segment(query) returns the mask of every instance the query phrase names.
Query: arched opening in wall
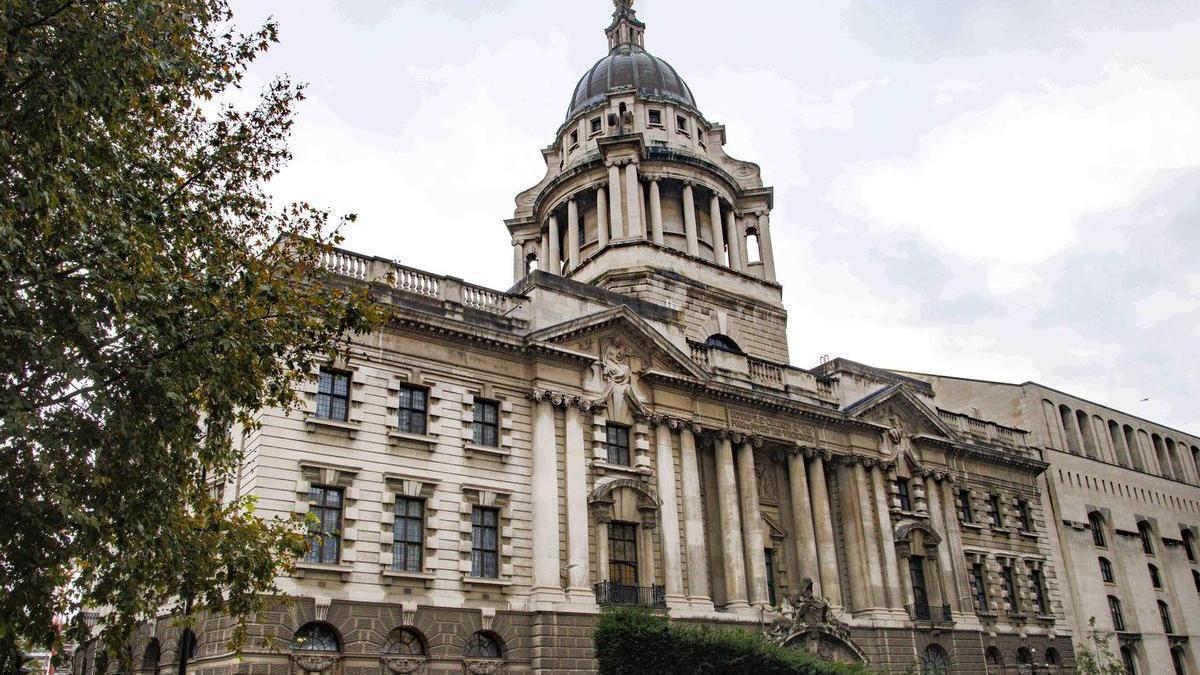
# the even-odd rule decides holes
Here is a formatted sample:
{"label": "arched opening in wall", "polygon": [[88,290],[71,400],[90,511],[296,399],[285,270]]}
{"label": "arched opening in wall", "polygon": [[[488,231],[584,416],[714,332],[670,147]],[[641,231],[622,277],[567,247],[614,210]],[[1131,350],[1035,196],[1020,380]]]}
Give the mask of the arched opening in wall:
{"label": "arched opening in wall", "polygon": [[142,658],[141,671],[144,675],[158,675],[159,671],[159,662],[161,654],[161,646],[158,638],[152,638],[145,647]]}
{"label": "arched opening in wall", "polygon": [[943,647],[936,643],[932,643],[927,646],[922,655],[920,663],[922,675],[947,675],[951,672],[949,655]]}
{"label": "arched opening in wall", "polygon": [[653,607],[665,607],[665,588],[656,583],[654,526],[657,521],[658,498],[653,489],[637,480],[627,478],[608,481],[597,486],[587,498],[592,519],[595,526],[596,574],[601,581],[595,585],[597,602],[602,605],[637,605]]}
{"label": "arched opening in wall", "polygon": [[1160,475],[1170,478],[1174,478],[1170,463],[1166,455],[1166,450],[1161,436],[1156,433],[1151,433],[1151,442],[1159,468]]}
{"label": "arched opening in wall", "polygon": [[1092,431],[1092,426],[1086,412],[1080,410],[1076,412],[1076,419],[1077,425],[1081,438],[1085,455],[1090,458],[1098,458],[1099,454],[1097,448],[1097,444]]}
{"label": "arched opening in wall", "polygon": [[1125,445],[1125,441],[1119,425],[1113,420],[1109,420],[1107,423],[1110,439],[1117,461],[1120,466],[1128,468],[1130,466],[1129,453]]}
{"label": "arched opening in wall", "polygon": [[525,259],[525,272],[527,276],[531,272],[539,269],[538,257],[536,253],[529,253]]}
{"label": "arched opening in wall", "polygon": [[748,264],[761,263],[762,258],[760,247],[760,240],[758,232],[754,226],[746,229],[746,255]]}
{"label": "arched opening in wall", "polygon": [[1172,472],[1177,480],[1186,480],[1186,474],[1184,473],[1182,464],[1179,455],[1177,446],[1174,439],[1166,438],[1165,441],[1168,457],[1172,467]]}
{"label": "arched opening in wall", "polygon": [[1140,671],[1138,670],[1136,653],[1132,645],[1120,646],[1120,655],[1123,666],[1127,675],[1139,675]]}
{"label": "arched opening in wall", "polygon": [[1137,523],[1137,526],[1143,552],[1147,555],[1155,555],[1155,549],[1153,543],[1153,532],[1151,524],[1147,521],[1143,520]]}
{"label": "arched opening in wall", "polygon": [[1099,557],[1098,560],[1101,577],[1103,582],[1107,584],[1115,584],[1115,575],[1110,561],[1104,557]]}
{"label": "arched opening in wall", "polygon": [[1031,651],[1028,647],[1022,646],[1017,649],[1016,654],[1016,664],[1017,662],[1019,672],[1029,672],[1033,663]]}
{"label": "arched opening in wall", "polygon": [[1119,599],[1112,595],[1107,596],[1110,613],[1110,617],[1113,630],[1118,632],[1122,632],[1126,630],[1121,604]]}
{"label": "arched opening in wall", "polygon": [[183,632],[179,640],[177,647],[177,658],[182,663],[183,657],[190,661],[196,658],[198,647],[198,640],[195,634],[191,628],[186,628]]}
{"label": "arched opening in wall", "polygon": [[1089,526],[1092,534],[1094,545],[1102,548],[1106,547],[1106,539],[1105,524],[1103,514],[1098,511],[1091,511],[1088,515]]}
{"label": "arched opening in wall", "polygon": [[1061,658],[1060,654],[1056,648],[1050,646],[1045,653],[1045,663],[1050,673],[1057,673],[1061,664]]}
{"label": "arched opening in wall", "polygon": [[1191,446],[1190,451],[1194,469],[1199,480],[1200,478],[1200,447],[1195,446]]}
{"label": "arched opening in wall", "polygon": [[985,653],[985,662],[987,666],[1003,667],[1003,659],[1002,654],[999,648],[995,646],[989,646]]}
{"label": "arched opening in wall", "polygon": [[1124,434],[1127,448],[1130,454],[1130,460],[1134,468],[1143,471],[1147,470],[1141,452],[1137,437],[1133,428],[1129,425],[1123,425],[1122,429]]}
{"label": "arched opening in wall", "polygon": [[1169,607],[1166,602],[1159,600],[1157,602],[1162,626],[1165,634],[1172,635],[1175,633],[1172,619]]}
{"label": "arched opening in wall", "polygon": [[401,674],[418,672],[427,659],[428,653],[427,642],[419,632],[411,628],[396,628],[390,632],[381,652],[380,658],[386,672]]}
{"label": "arched opening in wall", "polygon": [[504,657],[504,650],[503,643],[498,635],[490,631],[481,631],[472,634],[465,644],[463,650],[463,659],[467,672],[474,673],[494,673],[499,671]]}
{"label": "arched opening in wall", "polygon": [[1074,417],[1071,410],[1065,405],[1059,405],[1060,420],[1065,440],[1067,445],[1067,449],[1070,453],[1078,455],[1082,454],[1080,447],[1078,438],[1075,427]]}
{"label": "arched opening in wall", "polygon": [[333,627],[323,622],[311,622],[304,625],[294,633],[292,644],[292,650],[302,652],[339,652],[341,648],[341,641]]}
{"label": "arched opening in wall", "polygon": [[740,347],[733,339],[726,335],[719,333],[715,333],[707,338],[704,345],[707,347],[737,354],[742,354],[743,352]]}

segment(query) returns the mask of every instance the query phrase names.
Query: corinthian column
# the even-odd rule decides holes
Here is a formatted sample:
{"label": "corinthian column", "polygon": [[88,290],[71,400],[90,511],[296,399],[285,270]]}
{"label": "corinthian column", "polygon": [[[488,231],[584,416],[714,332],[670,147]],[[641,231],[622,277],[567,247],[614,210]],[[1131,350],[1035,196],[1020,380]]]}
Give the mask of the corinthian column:
{"label": "corinthian column", "polygon": [[685,425],[680,431],[680,469],[682,488],[683,513],[687,552],[688,584],[688,599],[695,607],[712,609],[712,603],[709,588],[709,580],[703,510],[701,499],[697,452],[694,431]]}
{"label": "corinthian column", "polygon": [[568,240],[567,244],[568,258],[567,270],[571,271],[580,264],[580,239],[579,232],[580,224],[576,199],[572,198],[568,200]]}
{"label": "corinthian column", "polygon": [[589,565],[586,470],[586,449],[580,409],[575,404],[567,407],[565,414],[565,476],[568,543],[568,595],[572,601],[595,602],[588,585]]}
{"label": "corinthian column", "polygon": [[631,162],[626,165],[624,170],[625,178],[625,191],[627,203],[628,221],[628,236],[632,238],[644,238],[642,224],[642,201],[640,197],[640,187],[638,179],[638,168],[636,163]]}
{"label": "corinthian column", "polygon": [[818,568],[822,592],[832,605],[843,606],[843,599],[841,591],[827,482],[825,474],[825,462],[820,454],[814,454],[807,462],[807,470],[809,481],[809,493],[818,559]]}
{"label": "corinthian column", "polygon": [[608,244],[610,238],[609,225],[609,209],[606,189],[603,187],[599,187],[596,192],[597,204],[598,242],[598,249],[604,249]]}
{"label": "corinthian column", "polygon": [[950,537],[947,531],[939,486],[932,476],[925,479],[929,503],[930,525],[942,538],[942,542],[937,548],[937,560],[941,583],[941,594],[944,602],[950,606],[952,611],[962,611],[950,551]]}
{"label": "corinthian column", "polygon": [[724,223],[722,217],[719,197],[714,193],[710,201],[710,212],[711,230],[714,254],[713,258],[715,263],[721,265],[725,264],[724,238],[723,233]]}
{"label": "corinthian column", "polygon": [[652,239],[654,243],[662,245],[664,242],[664,235],[661,210],[660,179],[656,177],[650,180],[649,194],[650,204],[650,220]]}
{"label": "corinthian column", "polygon": [[845,543],[847,560],[853,561],[848,568],[849,601],[851,611],[861,611],[869,608],[871,600],[868,575],[866,571],[867,561],[862,532],[862,523],[863,517],[859,510],[859,502],[854,469],[850,462],[857,464],[857,458],[844,458],[842,464],[838,468],[839,499],[841,507],[841,522]]}
{"label": "corinthian column", "polygon": [[660,508],[660,532],[665,583],[665,591],[668,602],[681,602],[685,600],[682,583],[681,555],[676,497],[676,490],[671,431],[666,422],[659,422],[656,431],[656,469],[658,494],[662,504]]}
{"label": "corinthian column", "polygon": [[611,235],[613,239],[622,239],[625,235],[625,231],[622,211],[621,188],[621,176],[620,167],[615,164],[610,164],[608,168],[609,180],[608,178],[610,218]]}
{"label": "corinthian column", "polygon": [[556,275],[561,275],[562,270],[561,265],[561,253],[560,236],[558,226],[558,222],[556,216],[550,215],[548,222],[548,244],[547,271]]}
{"label": "corinthian column", "polygon": [[742,540],[736,477],[731,442],[726,436],[717,439],[715,452],[720,523],[722,534],[722,552],[727,602],[724,609],[731,611],[743,610],[749,607],[746,601],[746,573]]}
{"label": "corinthian column", "polygon": [[699,252],[694,197],[693,187],[689,184],[685,183],[683,189],[683,211],[687,250],[690,255],[698,256]]}
{"label": "corinthian column", "polygon": [[817,559],[817,552],[809,494],[807,474],[803,456],[795,451],[788,455],[787,462],[789,478],[789,486],[792,505],[794,540],[799,566],[799,577],[812,579],[814,596],[822,597],[822,589]]}
{"label": "corinthian column", "polygon": [[532,463],[532,529],[533,575],[531,593],[535,601],[560,602],[564,599],[559,577],[560,562],[558,544],[559,512],[557,470],[557,453],[554,413],[551,401],[543,397],[534,404]]}
{"label": "corinthian column", "polygon": [[900,589],[901,585],[890,515],[887,503],[888,495],[887,484],[883,477],[882,467],[877,464],[870,469],[874,506],[880,526],[880,544],[883,554],[883,582],[886,593],[886,605],[890,608],[901,608],[904,602]]}
{"label": "corinthian column", "polygon": [[880,536],[874,513],[875,503],[870,494],[870,484],[863,462],[856,462],[853,467],[853,471],[858,500],[858,511],[863,529],[863,547],[866,555],[867,575],[870,586],[868,601],[873,608],[885,604],[882,566],[880,548]]}
{"label": "corinthian column", "polygon": [[758,485],[753,448],[750,441],[745,441],[739,445],[737,460],[741,502],[741,513],[746,553],[745,559],[748,570],[747,577],[749,584],[749,600],[751,605],[760,607],[769,605],[769,599],[765,575],[766,567],[761,524],[762,524],[758,492]]}

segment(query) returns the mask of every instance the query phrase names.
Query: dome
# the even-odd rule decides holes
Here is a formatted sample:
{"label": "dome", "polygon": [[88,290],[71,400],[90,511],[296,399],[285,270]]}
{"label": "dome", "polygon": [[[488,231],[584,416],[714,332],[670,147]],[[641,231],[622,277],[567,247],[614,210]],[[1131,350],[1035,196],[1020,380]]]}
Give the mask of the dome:
{"label": "dome", "polygon": [[566,118],[570,119],[577,113],[603,101],[608,93],[618,90],[634,89],[641,96],[664,98],[695,108],[696,104],[689,88],[672,66],[665,61],[652,55],[636,44],[626,43],[618,45],[586,72],[576,85]]}

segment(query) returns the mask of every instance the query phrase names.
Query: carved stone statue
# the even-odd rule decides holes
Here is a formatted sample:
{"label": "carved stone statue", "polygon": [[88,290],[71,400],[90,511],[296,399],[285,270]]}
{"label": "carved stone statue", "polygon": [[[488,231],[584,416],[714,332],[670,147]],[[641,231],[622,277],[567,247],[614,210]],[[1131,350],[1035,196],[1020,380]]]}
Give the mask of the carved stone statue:
{"label": "carved stone statue", "polygon": [[599,366],[604,385],[603,398],[607,398],[609,403],[609,418],[620,423],[628,423],[632,422],[631,405],[641,410],[642,406],[636,391],[636,377],[624,348],[620,343],[612,343],[605,348]]}

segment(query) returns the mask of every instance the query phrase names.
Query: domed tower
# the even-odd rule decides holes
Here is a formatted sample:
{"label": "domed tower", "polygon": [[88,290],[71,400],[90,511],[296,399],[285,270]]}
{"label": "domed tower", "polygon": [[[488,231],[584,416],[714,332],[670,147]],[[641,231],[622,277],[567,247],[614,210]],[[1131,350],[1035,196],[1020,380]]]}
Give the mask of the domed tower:
{"label": "domed tower", "polygon": [[763,186],[759,166],[725,154],[725,127],[704,118],[686,82],[670,64],[645,50],[645,24],[637,19],[631,0],[617,0],[611,23],[606,29],[609,51],[578,80],[554,143],[542,151],[548,169],[539,184],[517,195],[515,216],[506,222],[514,244],[514,282],[520,282],[534,269],[675,309],[685,338],[777,362],[787,363],[786,319],[772,253],[769,218],[774,190]]}

